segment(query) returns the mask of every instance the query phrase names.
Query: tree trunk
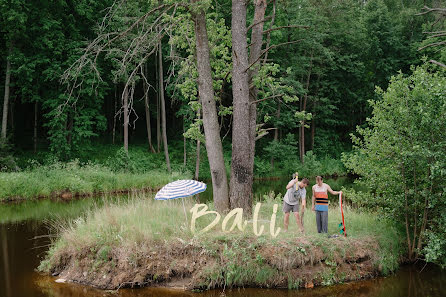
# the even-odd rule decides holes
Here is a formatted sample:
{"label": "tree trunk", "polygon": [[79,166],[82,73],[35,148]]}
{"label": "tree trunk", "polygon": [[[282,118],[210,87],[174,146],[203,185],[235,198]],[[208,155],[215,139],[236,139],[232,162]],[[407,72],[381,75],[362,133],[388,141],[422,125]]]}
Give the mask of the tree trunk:
{"label": "tree trunk", "polygon": [[195,174],[194,176],[195,180],[198,180],[199,176],[200,160],[200,153],[201,143],[198,139],[197,141],[196,152],[196,159],[195,170]]}
{"label": "tree trunk", "polygon": [[[151,123],[150,119],[149,98],[149,87],[145,79],[143,79],[143,87],[145,103],[146,126],[147,131],[148,143],[149,146],[147,149],[153,153],[155,153],[152,143]],[[147,65],[144,65],[144,74],[146,78],[147,76]]]}
{"label": "tree trunk", "polygon": [[124,130],[123,135],[124,149],[127,155],[128,155],[128,130],[129,122],[128,103],[128,99],[129,91],[127,85],[124,89],[123,98],[123,105],[124,121],[123,128]]}
{"label": "tree trunk", "polygon": [[408,248],[408,256],[410,261],[414,260],[413,259],[413,252],[411,249],[411,243],[409,229],[409,223],[408,214],[409,210],[408,205],[408,192],[405,180],[405,168],[404,164],[400,164],[402,165],[402,172],[401,170],[402,175],[402,179],[404,183],[404,187],[405,207],[405,225],[406,233]]}
{"label": "tree trunk", "polygon": [[250,85],[249,98],[249,118],[250,122],[249,126],[250,132],[250,154],[249,163],[250,167],[249,171],[252,172],[250,192],[251,195],[252,190],[252,181],[254,169],[255,150],[256,134],[256,128],[257,106],[255,102],[258,98],[258,90],[253,83],[253,79],[257,76],[260,66],[260,57],[261,53],[264,22],[263,22],[267,5],[266,0],[255,0],[255,7],[254,16],[252,24],[258,24],[252,27],[251,38],[251,43],[249,59],[249,65],[252,65],[248,72],[249,76],[248,80]]}
{"label": "tree trunk", "polygon": [[117,87],[115,83],[114,88],[114,107],[113,122],[112,139],[112,144],[115,144],[115,138],[116,126],[116,122],[117,104]]}
{"label": "tree trunk", "polygon": [[316,111],[318,98],[319,94],[320,86],[320,80],[321,76],[322,75],[318,74],[317,79],[317,84],[316,82],[317,87],[314,98],[313,105],[312,119],[311,126],[311,150],[314,151],[315,133],[315,125]]}
{"label": "tree trunk", "polygon": [[232,209],[237,208],[243,208],[246,214],[252,213],[252,203],[251,199],[252,191],[252,183],[253,175],[251,162],[251,154],[252,146],[251,142],[252,136],[250,126],[251,122],[250,113],[249,83],[248,66],[246,15],[246,1],[242,0],[232,0],[232,59],[233,63],[232,76],[233,104],[232,154],[230,190],[230,205]]}
{"label": "tree trunk", "polygon": [[315,114],[314,113],[312,117],[311,130],[311,150],[314,151],[314,146],[315,130],[315,117],[314,119]]}
{"label": "tree trunk", "polygon": [[[158,71],[155,71],[158,88],[157,97],[157,123],[156,121],[157,127],[156,125],[157,131],[157,135],[156,133],[157,141],[157,153],[161,152],[160,151],[161,141],[161,124],[160,115],[161,111],[160,106],[160,88],[161,88],[159,84],[160,78],[159,80],[159,75]],[[158,59],[156,59],[156,67],[158,70]]]}
{"label": "tree trunk", "polygon": [[[300,157],[301,163],[304,164],[305,146],[305,120],[302,120],[300,131],[299,135],[300,135],[299,145]],[[306,111],[306,107],[308,99],[309,88],[312,69],[312,67],[313,51],[311,54],[310,63],[310,67],[307,75],[306,84],[306,92],[304,96],[303,104],[301,104],[301,111]]]}
{"label": "tree trunk", "polygon": [[8,111],[10,94],[10,90],[11,68],[11,64],[10,60],[12,56],[12,45],[10,45],[8,50],[8,54],[6,66],[5,90],[4,93],[4,102],[3,106],[2,125],[1,136],[4,140],[6,138],[7,130],[7,123]]}
{"label": "tree trunk", "polygon": [[[274,131],[274,141],[276,141],[277,143],[279,136],[279,129],[277,126],[276,129]],[[279,119],[280,117],[280,113],[281,105],[279,100],[276,114],[276,118]],[[273,170],[274,168],[274,157],[271,157],[271,166]]]}
{"label": "tree trunk", "polygon": [[169,156],[167,140],[166,121],[166,113],[164,93],[163,71],[162,50],[162,45],[160,40],[158,47],[159,47],[158,51],[159,51],[158,59],[159,73],[159,92],[160,96],[161,118],[161,125],[163,145],[166,162],[167,169],[169,173],[171,173],[171,169]]}
{"label": "tree trunk", "polygon": [[184,136],[185,130],[185,121],[183,116],[183,166],[186,167],[187,163],[187,146],[186,148],[187,144],[186,137]]}
{"label": "tree trunk", "polygon": [[[276,10],[276,0],[273,0],[272,16],[271,17],[270,27],[269,29],[271,30],[273,26],[275,20]],[[271,31],[268,31],[266,40],[267,38],[266,47],[264,48],[269,48],[271,39]],[[267,51],[264,56],[263,64],[264,62],[264,65],[267,61],[268,53],[268,51]]]}
{"label": "tree trunk", "polygon": [[38,118],[38,103],[36,100],[34,108],[34,115],[33,140],[33,150],[35,154],[37,151],[37,136]]}
{"label": "tree trunk", "polygon": [[[206,19],[204,11],[200,11],[195,16],[195,30],[197,58],[198,80],[198,90],[203,112],[203,124],[206,142],[206,147],[211,173],[213,189],[213,197],[215,209],[221,213],[229,209],[228,188],[228,184],[226,170],[224,162],[222,145],[219,126],[213,87],[212,76],[210,61],[209,44],[206,26]],[[199,150],[199,142],[196,149]]]}
{"label": "tree trunk", "polygon": [[66,128],[67,134],[66,138],[68,146],[70,147],[72,142],[72,131],[74,123],[73,119],[74,115],[73,116],[72,112],[68,112],[67,117]]}

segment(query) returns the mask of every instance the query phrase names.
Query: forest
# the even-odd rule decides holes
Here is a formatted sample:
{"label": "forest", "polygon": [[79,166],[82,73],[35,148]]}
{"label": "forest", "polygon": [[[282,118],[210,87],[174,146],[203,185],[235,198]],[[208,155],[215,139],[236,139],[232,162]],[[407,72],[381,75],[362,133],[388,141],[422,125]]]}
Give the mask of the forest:
{"label": "forest", "polygon": [[[5,81],[0,86],[2,116],[0,148],[0,170],[4,171],[0,199],[28,198],[50,195],[56,191],[89,192],[148,186],[143,181],[156,175],[160,185],[173,175],[205,180],[212,184],[215,210],[221,211],[241,207],[251,214],[253,201],[252,188],[254,178],[288,176],[297,171],[304,177],[354,175],[366,190],[349,192],[356,207],[375,211],[380,209],[403,226],[409,259],[413,262],[422,255],[430,261],[446,265],[444,227],[446,223],[444,191],[445,161],[444,118],[446,102],[446,4],[440,0],[290,0],[220,1],[62,0],[50,1],[0,0],[0,78]],[[107,178],[117,175],[121,177],[112,183]]]}

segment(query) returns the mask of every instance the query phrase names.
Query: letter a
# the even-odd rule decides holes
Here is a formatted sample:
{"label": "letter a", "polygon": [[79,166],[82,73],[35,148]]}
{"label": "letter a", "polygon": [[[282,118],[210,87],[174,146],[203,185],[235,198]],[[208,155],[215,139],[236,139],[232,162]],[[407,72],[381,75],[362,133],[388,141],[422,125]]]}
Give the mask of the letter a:
{"label": "letter a", "polygon": [[[236,226],[240,231],[244,231],[245,227],[246,228],[247,223],[246,219],[244,223],[242,223],[243,221],[243,208],[235,208],[227,214],[222,223],[222,230],[223,232],[232,231],[234,230]],[[235,216],[234,221],[232,225],[229,230],[226,230],[226,226],[228,222],[233,216]]]}

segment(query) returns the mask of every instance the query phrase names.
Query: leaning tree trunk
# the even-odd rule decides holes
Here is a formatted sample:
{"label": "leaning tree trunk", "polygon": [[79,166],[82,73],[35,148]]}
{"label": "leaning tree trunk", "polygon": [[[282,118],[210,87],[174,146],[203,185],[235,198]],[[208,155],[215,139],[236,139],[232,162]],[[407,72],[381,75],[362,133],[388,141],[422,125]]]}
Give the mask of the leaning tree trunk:
{"label": "leaning tree trunk", "polygon": [[[155,153],[152,143],[151,123],[150,119],[149,98],[149,88],[148,84],[144,78],[143,83],[143,87],[145,103],[146,126],[147,131],[148,143],[149,146],[147,149],[153,153]],[[147,78],[147,67],[145,64],[143,68],[144,74]]]}
{"label": "leaning tree trunk", "polygon": [[112,139],[112,144],[115,144],[116,125],[116,121],[117,105],[117,87],[115,83],[114,88],[114,105],[113,122]]}
{"label": "leaning tree trunk", "polygon": [[247,214],[251,213],[252,207],[252,184],[253,176],[251,160],[252,141],[252,135],[250,127],[251,122],[250,115],[250,108],[248,62],[246,16],[247,9],[245,0],[232,0],[232,59],[233,63],[232,76],[233,104],[232,154],[230,190],[230,204],[231,208],[243,208]]}
{"label": "leaning tree trunk", "polygon": [[164,93],[163,71],[162,52],[162,45],[160,40],[158,47],[159,45],[159,50],[158,48],[159,53],[158,57],[159,67],[159,92],[160,96],[161,118],[161,122],[162,138],[164,151],[166,162],[167,169],[170,174],[171,172],[170,160],[169,156],[167,140],[166,121],[166,113]]}
{"label": "leaning tree trunk", "polygon": [[[161,122],[160,115],[161,111],[160,106],[160,91],[158,91],[157,94],[157,110],[156,115],[157,113],[156,124],[156,128],[157,148],[157,153],[161,152],[160,151],[161,139]],[[158,71],[155,71],[156,79],[158,86],[158,90],[160,90],[159,82],[160,80]],[[156,68],[158,69],[158,59],[155,59]]]}
{"label": "leaning tree trunk", "polygon": [[3,106],[2,125],[1,136],[4,140],[6,138],[7,130],[8,106],[9,107],[10,88],[11,70],[11,64],[10,60],[12,55],[12,44],[9,48],[6,66],[5,90],[4,93],[4,102]]}
{"label": "leaning tree trunk", "polygon": [[[200,100],[202,105],[203,117],[203,124],[205,135],[206,147],[211,173],[213,189],[213,197],[215,209],[220,212],[226,211],[229,207],[228,184],[223,155],[223,151],[219,128],[217,111],[214,96],[212,77],[210,62],[209,44],[206,26],[206,19],[204,11],[200,11],[195,16],[195,30],[197,58],[198,80],[198,88]],[[199,149],[199,142],[196,147]]]}
{"label": "leaning tree trunk", "polygon": [[[302,164],[304,163],[305,147],[305,120],[302,120],[300,128],[300,132],[299,134],[300,138],[299,141],[299,145],[300,159]],[[306,84],[306,93],[305,93],[303,101],[301,105],[301,111],[305,112],[306,110],[307,103],[308,99],[308,95],[310,83],[311,74],[312,70],[312,66],[313,52],[311,54],[309,71],[307,75]]]}
{"label": "leaning tree trunk", "polygon": [[123,128],[124,132],[123,135],[124,149],[126,154],[128,155],[128,132],[129,120],[128,103],[128,99],[129,91],[127,85],[124,89],[123,98],[123,103],[124,121]]}
{"label": "leaning tree trunk", "polygon": [[[255,143],[256,141],[256,128],[257,106],[256,102],[258,95],[258,89],[254,86],[253,79],[257,76],[260,66],[260,62],[259,62],[261,54],[264,22],[263,22],[267,5],[266,0],[255,0],[255,8],[253,22],[254,26],[252,27],[249,63],[251,67],[248,73],[249,75],[249,81],[250,89],[249,93],[250,97],[249,114],[250,125],[249,123],[250,137],[250,157],[249,155],[250,172],[254,172]],[[251,185],[252,183],[252,177],[251,179]]]}

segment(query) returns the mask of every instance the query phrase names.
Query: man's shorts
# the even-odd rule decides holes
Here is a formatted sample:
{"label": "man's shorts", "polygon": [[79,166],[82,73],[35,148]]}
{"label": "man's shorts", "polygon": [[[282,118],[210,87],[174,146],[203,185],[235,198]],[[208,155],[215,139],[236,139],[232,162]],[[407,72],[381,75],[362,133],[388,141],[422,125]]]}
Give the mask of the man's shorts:
{"label": "man's shorts", "polygon": [[298,213],[299,211],[299,203],[295,205],[291,205],[287,203],[284,200],[283,207],[283,212],[285,213],[289,213],[291,211],[295,213]]}

